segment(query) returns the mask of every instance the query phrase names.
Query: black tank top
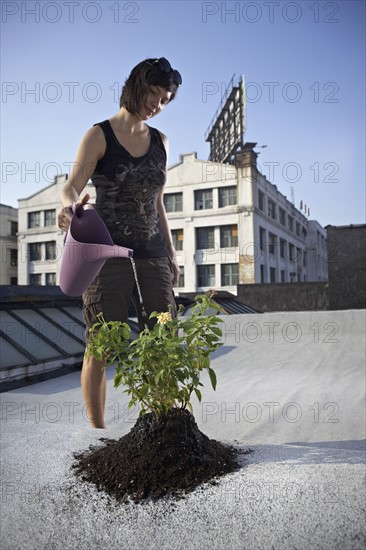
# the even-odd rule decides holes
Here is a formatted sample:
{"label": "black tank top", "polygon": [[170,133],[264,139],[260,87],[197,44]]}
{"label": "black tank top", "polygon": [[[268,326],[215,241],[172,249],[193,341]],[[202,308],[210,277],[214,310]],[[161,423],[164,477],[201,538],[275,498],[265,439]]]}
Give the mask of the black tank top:
{"label": "black tank top", "polygon": [[166,151],[158,130],[148,126],[151,138],[148,152],[140,157],[132,157],[128,152],[119,142],[108,120],[93,125],[99,125],[103,130],[107,144],[105,154],[98,162],[91,179],[96,189],[96,209],[106,225],[115,244],[134,249],[134,258],[149,258],[167,256],[168,254],[157,208],[157,197],[166,182]]}

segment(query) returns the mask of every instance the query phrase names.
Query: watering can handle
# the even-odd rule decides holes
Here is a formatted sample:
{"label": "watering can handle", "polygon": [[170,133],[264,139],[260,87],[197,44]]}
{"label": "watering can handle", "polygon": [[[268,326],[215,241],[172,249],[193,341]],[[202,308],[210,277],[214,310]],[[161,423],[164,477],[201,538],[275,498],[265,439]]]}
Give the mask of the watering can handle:
{"label": "watering can handle", "polygon": [[81,204],[78,208],[76,205],[77,204],[74,200],[71,207],[73,215],[75,215],[79,218],[83,213],[84,210],[82,205]]}
{"label": "watering can handle", "polygon": [[79,218],[83,215],[84,211],[90,209],[94,209],[93,205],[87,202],[83,204],[79,204],[79,206],[77,206],[77,202],[75,201],[74,201],[71,206],[72,214],[77,216]]}

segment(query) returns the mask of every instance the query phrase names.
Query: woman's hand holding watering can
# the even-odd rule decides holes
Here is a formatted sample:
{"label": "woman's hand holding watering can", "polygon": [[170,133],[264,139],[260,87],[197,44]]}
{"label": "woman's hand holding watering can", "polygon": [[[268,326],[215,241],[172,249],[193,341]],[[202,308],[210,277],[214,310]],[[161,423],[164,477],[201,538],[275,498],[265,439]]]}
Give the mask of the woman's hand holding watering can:
{"label": "woman's hand holding watering can", "polygon": [[[67,206],[62,208],[58,214],[58,226],[61,230],[66,232],[68,229],[73,215],[72,206]],[[76,209],[85,204],[89,201],[90,197],[87,193],[86,195],[82,197],[82,199],[77,202],[76,205]]]}

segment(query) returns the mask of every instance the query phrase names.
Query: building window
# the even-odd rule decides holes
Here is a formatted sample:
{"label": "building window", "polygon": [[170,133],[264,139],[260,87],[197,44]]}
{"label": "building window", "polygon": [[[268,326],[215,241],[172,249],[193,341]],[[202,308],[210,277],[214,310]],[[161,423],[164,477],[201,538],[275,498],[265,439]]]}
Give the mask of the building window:
{"label": "building window", "polygon": [[221,226],[220,229],[220,247],[222,248],[237,247],[238,245],[238,232],[237,225],[229,225],[227,226]]}
{"label": "building window", "polygon": [[231,187],[227,187],[219,188],[218,192],[219,200],[219,208],[223,207],[237,204],[237,187],[235,186],[229,186]]}
{"label": "building window", "polygon": [[262,263],[260,266],[260,281],[261,283],[265,283],[264,266]]}
{"label": "building window", "polygon": [[13,286],[18,284],[18,280],[17,277],[11,277],[10,280],[10,285],[12,285]]}
{"label": "building window", "polygon": [[164,199],[164,204],[166,212],[176,212],[183,211],[183,194],[184,193],[181,192],[177,193],[170,193],[164,194],[163,201]]}
{"label": "building window", "polygon": [[46,273],[45,275],[45,279],[46,283],[44,283],[48,286],[55,286],[56,284],[56,273]]}
{"label": "building window", "polygon": [[295,272],[290,272],[290,282],[293,283],[297,281],[297,276]]}
{"label": "building window", "polygon": [[276,219],[276,206],[274,202],[272,200],[268,199],[268,216],[272,218],[272,219]]}
{"label": "building window", "polygon": [[12,266],[16,267],[18,264],[18,250],[16,249],[11,249],[10,252],[10,262],[11,266]]}
{"label": "building window", "polygon": [[204,228],[196,228],[196,249],[200,250],[201,249],[211,249],[215,248],[214,235],[214,227],[206,227]]}
{"label": "building window", "polygon": [[178,281],[178,287],[183,287],[185,286],[184,271],[184,266],[180,266],[179,276]]}
{"label": "building window", "polygon": [[56,210],[52,209],[54,210],[45,210],[44,214],[45,226],[52,226],[56,225]]}
{"label": "building window", "polygon": [[296,258],[297,262],[301,263],[302,250],[299,248],[297,248],[296,251]]}
{"label": "building window", "polygon": [[46,260],[48,261],[57,259],[56,258],[56,241],[50,241],[45,243],[46,249]]}
{"label": "building window", "polygon": [[259,227],[260,246],[260,250],[263,251],[264,251],[265,239],[265,229],[261,227]]}
{"label": "building window", "polygon": [[296,222],[296,235],[299,236],[300,236],[300,223],[298,222]]}
{"label": "building window", "polygon": [[264,193],[262,191],[258,190],[258,208],[262,211],[264,211]]}
{"label": "building window", "polygon": [[270,267],[270,281],[271,283],[275,283],[276,281],[276,269],[274,267]]}
{"label": "building window", "polygon": [[304,250],[303,253],[303,266],[306,267],[307,265],[307,251]]}
{"label": "building window", "polygon": [[30,285],[39,286],[41,285],[41,274],[30,274],[29,277],[29,283]]}
{"label": "building window", "polygon": [[285,240],[281,238],[280,241],[280,257],[284,259],[286,258],[286,247],[287,243],[286,240]]}
{"label": "building window", "polygon": [[40,261],[42,258],[42,243],[29,243],[28,246],[28,253],[29,261]]}
{"label": "building window", "polygon": [[235,264],[221,264],[221,286],[234,286],[238,284],[239,282],[239,266],[236,262]]}
{"label": "building window", "polygon": [[283,284],[286,280],[285,270],[281,270],[281,281]]}
{"label": "building window", "polygon": [[199,287],[215,286],[215,265],[200,265],[198,266],[197,267],[197,271],[198,287]]}
{"label": "building window", "polygon": [[180,251],[184,250],[183,249],[183,229],[178,229],[174,230],[171,230],[172,239],[175,250]]}
{"label": "building window", "polygon": [[41,212],[39,211],[35,212],[29,212],[28,215],[28,228],[33,228],[40,227],[41,225]]}
{"label": "building window", "polygon": [[194,192],[195,202],[195,210],[211,209],[213,207],[212,194],[212,189],[208,189],[210,190],[202,190],[196,191]]}
{"label": "building window", "polygon": [[292,218],[289,214],[288,219],[288,227],[290,231],[293,231],[294,229],[294,221],[293,216]]}
{"label": "building window", "polygon": [[269,251],[270,255],[274,255],[275,253],[276,239],[276,235],[269,233]]}
{"label": "building window", "polygon": [[293,244],[289,243],[289,259],[291,262],[295,261],[295,246]]}
{"label": "building window", "polygon": [[11,236],[16,236],[18,231],[18,222],[12,221],[10,223],[11,226],[10,231]]}
{"label": "building window", "polygon": [[284,209],[280,208],[279,209],[279,219],[280,223],[284,226],[286,225],[286,213]]}

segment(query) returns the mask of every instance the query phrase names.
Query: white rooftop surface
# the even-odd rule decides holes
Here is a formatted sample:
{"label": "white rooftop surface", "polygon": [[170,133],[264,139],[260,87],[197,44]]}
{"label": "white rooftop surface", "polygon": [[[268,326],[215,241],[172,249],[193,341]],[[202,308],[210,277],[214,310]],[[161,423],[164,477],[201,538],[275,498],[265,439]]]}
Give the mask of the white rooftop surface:
{"label": "white rooftop surface", "polygon": [[29,549],[97,549],[230,549],[362,549],[365,545],[365,310],[342,311],[273,313],[224,317],[224,346],[217,351],[211,362],[219,380],[216,392],[211,389],[205,376],[202,403],[194,402],[194,413],[199,429],[211,438],[236,444],[254,452],[241,456],[248,462],[238,471],[219,479],[218,485],[205,485],[178,501],[169,499],[143,504],[118,504],[90,485],[76,480],[70,472],[74,451],[85,449],[101,437],[118,439],[130,430],[137,418],[136,411],[126,411],[127,396],[113,386],[113,368],[108,369],[107,404],[107,430],[91,430],[85,416],[80,386],[80,371],[1,394],[2,408],[1,436],[2,452],[1,546],[4,550]]}

